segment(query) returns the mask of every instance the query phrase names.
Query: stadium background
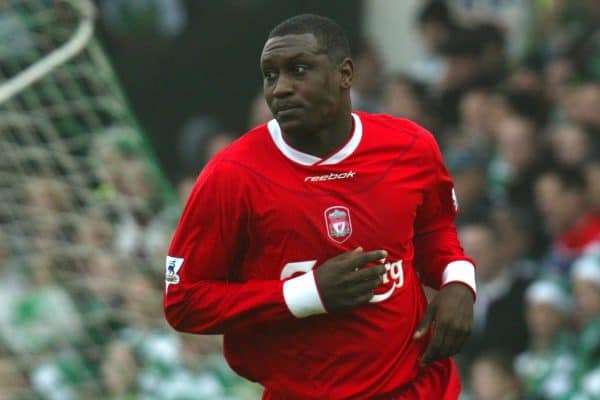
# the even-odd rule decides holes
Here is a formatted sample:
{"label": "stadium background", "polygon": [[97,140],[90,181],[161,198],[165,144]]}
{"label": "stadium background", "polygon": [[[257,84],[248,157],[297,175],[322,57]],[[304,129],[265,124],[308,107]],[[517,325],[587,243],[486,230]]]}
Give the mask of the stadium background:
{"label": "stadium background", "polygon": [[259,54],[269,29],[284,18],[305,11],[333,17],[346,28],[352,42],[357,71],[353,100],[355,108],[413,118],[436,134],[456,185],[461,212],[457,225],[466,250],[479,264],[475,331],[459,361],[465,381],[464,399],[600,399],[600,164],[598,148],[600,118],[600,3],[593,0],[521,0],[291,1],[260,0],[198,1],[185,0],[105,1],[7,0],[0,2],[0,386],[0,399],[258,399],[260,388],[235,376],[222,360],[219,338],[178,334],[166,327],[161,310],[165,252],[184,200],[197,173],[211,155],[252,126],[270,117],[260,97]]}

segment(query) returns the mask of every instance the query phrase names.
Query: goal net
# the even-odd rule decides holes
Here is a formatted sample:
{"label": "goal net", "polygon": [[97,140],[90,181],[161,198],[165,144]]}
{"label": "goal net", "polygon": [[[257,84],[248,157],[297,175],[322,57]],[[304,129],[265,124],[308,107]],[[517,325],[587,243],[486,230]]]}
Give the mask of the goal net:
{"label": "goal net", "polygon": [[130,110],[104,53],[94,37],[95,8],[89,0],[5,0],[0,2],[0,302],[0,399],[75,399],[110,398],[183,399],[234,399],[255,397],[255,387],[236,379],[218,354],[219,339],[176,335],[166,327],[161,309],[164,255],[179,214],[178,204]]}

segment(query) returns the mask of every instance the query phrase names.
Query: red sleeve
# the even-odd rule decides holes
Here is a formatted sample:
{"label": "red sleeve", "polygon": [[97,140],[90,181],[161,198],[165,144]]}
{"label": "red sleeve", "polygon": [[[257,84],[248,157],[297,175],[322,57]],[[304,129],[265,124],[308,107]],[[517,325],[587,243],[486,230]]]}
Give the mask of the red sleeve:
{"label": "red sleeve", "polygon": [[[474,273],[473,274],[474,263],[470,258],[466,257],[460,244],[454,222],[457,212],[457,204],[452,181],[444,164],[441,153],[433,135],[425,131],[422,136],[427,145],[423,147],[423,159],[426,163],[425,167],[428,171],[429,182],[425,190],[423,202],[417,211],[414,242],[415,252],[414,265],[420,273],[423,283],[435,289],[439,289],[451,281],[465,283],[475,292]],[[452,272],[446,270],[450,264]]]}
{"label": "red sleeve", "polygon": [[239,169],[227,162],[215,162],[209,164],[199,177],[188,200],[172,241],[167,259],[166,286],[163,301],[166,320],[177,330],[192,333],[223,333],[227,330],[275,319],[292,318],[285,302],[282,290],[283,282],[279,280],[252,280],[244,282],[234,282],[235,272],[241,262],[248,237],[248,198],[244,193],[243,184]]}

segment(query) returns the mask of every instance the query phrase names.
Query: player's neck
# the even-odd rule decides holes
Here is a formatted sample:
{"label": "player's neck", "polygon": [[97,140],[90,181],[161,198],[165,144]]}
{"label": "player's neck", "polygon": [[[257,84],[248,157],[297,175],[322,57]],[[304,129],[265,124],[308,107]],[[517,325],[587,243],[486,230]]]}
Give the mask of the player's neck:
{"label": "player's neck", "polygon": [[350,110],[349,112],[340,113],[338,117],[330,124],[317,131],[310,134],[300,135],[287,135],[283,132],[286,142],[299,151],[319,157],[324,157],[332,153],[346,142],[352,133],[353,129],[353,121]]}

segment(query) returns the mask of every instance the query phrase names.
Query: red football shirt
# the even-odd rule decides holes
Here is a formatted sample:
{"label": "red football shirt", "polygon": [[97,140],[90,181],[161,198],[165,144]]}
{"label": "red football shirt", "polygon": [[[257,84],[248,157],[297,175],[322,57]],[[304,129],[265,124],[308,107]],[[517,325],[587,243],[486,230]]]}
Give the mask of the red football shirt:
{"label": "red football shirt", "polygon": [[[474,267],[460,246],[454,225],[456,206],[452,185],[433,135],[412,122],[383,115],[353,113],[353,133],[342,147],[324,159],[300,152],[286,143],[275,119],[252,130],[215,157],[201,173],[187,203],[169,251],[164,302],[166,316],[173,328],[190,333],[224,333],[225,356],[234,371],[265,386],[265,399],[368,399],[457,398],[460,386],[454,365],[448,358],[421,369],[417,361],[427,345],[426,340],[415,341],[411,338],[427,306],[421,283],[437,288],[450,281],[462,281],[474,289]],[[328,259],[360,246],[366,250],[387,249],[386,276],[370,303],[350,311],[326,313],[315,286],[313,270]]]}

